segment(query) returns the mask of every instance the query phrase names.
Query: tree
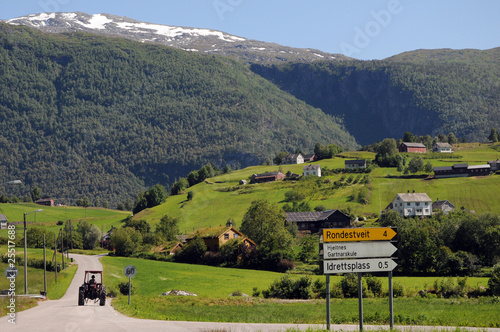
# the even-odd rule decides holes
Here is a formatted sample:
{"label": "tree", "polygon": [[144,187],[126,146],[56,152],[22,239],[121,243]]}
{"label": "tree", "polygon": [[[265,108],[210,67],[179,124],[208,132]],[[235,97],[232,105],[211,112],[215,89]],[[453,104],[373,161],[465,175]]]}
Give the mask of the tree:
{"label": "tree", "polygon": [[493,268],[490,279],[488,281],[488,288],[491,294],[496,296],[500,296],[500,262],[493,267]]}
{"label": "tree", "polygon": [[497,130],[495,128],[491,128],[490,133],[488,137],[488,139],[489,141],[494,143],[499,141],[499,138]]}
{"label": "tree", "polygon": [[415,157],[411,159],[408,166],[408,170],[412,173],[415,173],[420,172],[424,170],[424,162],[422,158],[420,157]]}
{"label": "tree", "polygon": [[318,243],[318,239],[315,237],[308,235],[309,236],[305,236],[301,239],[300,246],[301,244],[301,249],[298,255],[298,257],[302,262],[306,263],[317,258],[318,254],[317,251]]}
{"label": "tree", "polygon": [[403,138],[403,142],[414,142],[415,138],[415,136],[410,132],[408,131],[404,133]]}
{"label": "tree", "polygon": [[288,153],[286,152],[279,152],[277,153],[276,153],[274,158],[273,159],[273,163],[276,165],[281,165],[284,157],[288,155]]}
{"label": "tree", "polygon": [[283,259],[289,259],[293,258],[293,253],[292,249],[293,237],[287,230],[285,226],[286,219],[283,210],[275,204],[271,204],[265,199],[253,201],[244,216],[240,230],[251,239],[256,242],[263,265],[270,269],[274,263],[274,268]]}
{"label": "tree", "polygon": [[164,186],[158,184],[153,187],[145,192],[144,197],[146,198],[147,202],[147,207],[150,208],[161,204],[165,202],[168,196],[168,194]]}
{"label": "tree", "polygon": [[448,135],[447,139],[449,144],[454,144],[458,143],[458,140],[452,132],[451,131]]}
{"label": "tree", "polygon": [[116,256],[129,256],[136,252],[140,247],[142,243],[142,237],[139,231],[129,227],[122,227],[115,230],[111,236],[110,240],[115,249]]}
{"label": "tree", "polygon": [[174,259],[179,262],[196,264],[200,262],[204,254],[206,253],[207,249],[203,239],[200,237],[195,237],[185,246],[184,246],[182,250],[174,256]]}
{"label": "tree", "polygon": [[176,240],[176,237],[179,233],[178,220],[177,218],[173,218],[167,215],[164,215],[156,227],[155,233],[165,240],[168,241],[172,241]]}
{"label": "tree", "polygon": [[398,150],[395,139],[387,138],[382,141],[380,145],[378,153],[382,156],[385,157],[390,157],[396,155],[398,152]]}
{"label": "tree", "polygon": [[130,227],[140,232],[142,236],[144,236],[149,233],[151,228],[149,224],[146,220],[143,219],[135,220],[130,217],[129,217],[125,219],[125,222],[123,227]]}
{"label": "tree", "polygon": [[194,196],[194,192],[193,191],[189,191],[187,194],[187,200],[190,201],[192,200]]}
{"label": "tree", "polygon": [[173,184],[170,191],[171,195],[177,195],[179,194],[187,188],[189,187],[189,184],[186,178],[181,178]]}
{"label": "tree", "polygon": [[84,249],[87,249],[91,250],[95,248],[97,244],[101,237],[101,232],[97,226],[95,225],[91,225],[91,227],[88,232],[87,232],[83,238],[83,243]]}
{"label": "tree", "polygon": [[433,166],[431,162],[429,161],[425,164],[424,169],[424,170],[426,173],[430,173],[433,172]]}
{"label": "tree", "polygon": [[34,202],[39,199],[41,198],[41,192],[40,188],[36,187],[34,187],[31,192],[31,197],[33,202]]}

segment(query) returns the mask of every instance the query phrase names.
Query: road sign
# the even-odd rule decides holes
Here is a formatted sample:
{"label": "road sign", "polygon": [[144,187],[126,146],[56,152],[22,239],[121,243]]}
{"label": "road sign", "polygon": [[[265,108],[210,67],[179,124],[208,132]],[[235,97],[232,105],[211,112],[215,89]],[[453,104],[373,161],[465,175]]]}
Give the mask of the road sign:
{"label": "road sign", "polygon": [[386,227],[380,228],[354,228],[332,229],[323,229],[323,242],[334,242],[357,241],[369,241],[390,240],[397,234],[392,228]]}
{"label": "road sign", "polygon": [[13,266],[15,267],[7,267],[5,271],[5,276],[8,278],[16,278],[18,274],[18,270],[17,267]]}
{"label": "road sign", "polygon": [[124,272],[125,276],[130,278],[136,275],[136,270],[135,266],[131,265],[129,265],[125,267]]}
{"label": "road sign", "polygon": [[373,242],[338,242],[324,243],[323,248],[323,259],[328,260],[336,259],[357,258],[391,257],[392,254],[398,250],[393,244],[388,241],[375,241]]}
{"label": "road sign", "polygon": [[323,261],[324,274],[351,273],[359,273],[382,272],[388,272],[393,270],[397,265],[392,259],[388,258],[376,258],[372,259],[364,259],[342,260],[327,260]]}

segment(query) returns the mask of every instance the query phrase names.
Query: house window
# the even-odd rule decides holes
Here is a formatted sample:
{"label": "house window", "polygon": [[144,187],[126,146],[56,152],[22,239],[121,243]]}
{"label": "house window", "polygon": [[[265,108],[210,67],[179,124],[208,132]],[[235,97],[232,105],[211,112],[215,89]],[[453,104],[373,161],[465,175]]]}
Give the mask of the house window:
{"label": "house window", "polygon": [[227,240],[229,239],[229,234],[227,233],[224,234],[224,239]]}
{"label": "house window", "polygon": [[234,238],[238,238],[238,234],[235,233],[234,236]]}
{"label": "house window", "polygon": [[407,203],[407,206],[410,206],[410,203]]}
{"label": "house window", "polygon": [[417,201],[416,206],[420,206],[420,203],[418,202]]}

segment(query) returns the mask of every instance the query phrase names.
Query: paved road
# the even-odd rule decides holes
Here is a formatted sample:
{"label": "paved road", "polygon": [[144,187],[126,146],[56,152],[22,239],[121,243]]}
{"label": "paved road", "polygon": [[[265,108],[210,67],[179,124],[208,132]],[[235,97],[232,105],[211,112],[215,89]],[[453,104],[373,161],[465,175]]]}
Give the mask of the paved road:
{"label": "paved road", "polygon": [[[317,330],[326,326],[318,325],[268,324],[224,323],[182,322],[135,319],[123,315],[114,310],[107,300],[105,307],[92,303],[81,306],[77,305],[78,288],[82,282],[85,270],[103,270],[98,256],[72,255],[78,264],[78,269],[72,282],[67,292],[60,300],[42,301],[37,307],[17,313],[16,325],[10,324],[5,316],[0,318],[0,331],[40,331],[89,332],[104,331],[108,332],[121,331],[163,331],[176,332],[199,331],[207,332],[214,331],[222,332],[281,331],[291,328],[298,330],[305,330],[309,328]],[[332,325],[331,330],[356,331],[360,327],[356,325]],[[364,325],[366,330],[379,330],[381,326]],[[399,330],[413,329],[410,327],[397,326]],[[488,329],[489,331],[500,332],[500,329]],[[412,327],[417,330],[428,329]]]}

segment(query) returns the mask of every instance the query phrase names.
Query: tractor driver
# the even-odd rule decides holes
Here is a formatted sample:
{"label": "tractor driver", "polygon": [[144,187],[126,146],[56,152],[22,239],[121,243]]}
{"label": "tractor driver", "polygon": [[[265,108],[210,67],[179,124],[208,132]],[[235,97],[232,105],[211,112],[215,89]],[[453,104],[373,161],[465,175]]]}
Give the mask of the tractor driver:
{"label": "tractor driver", "polygon": [[94,285],[95,283],[95,277],[96,276],[92,275],[90,280],[89,283],[89,284]]}

